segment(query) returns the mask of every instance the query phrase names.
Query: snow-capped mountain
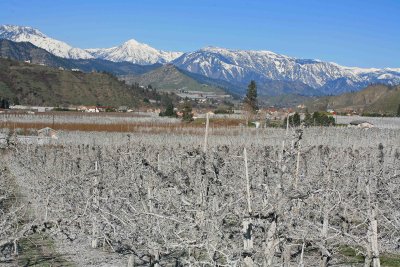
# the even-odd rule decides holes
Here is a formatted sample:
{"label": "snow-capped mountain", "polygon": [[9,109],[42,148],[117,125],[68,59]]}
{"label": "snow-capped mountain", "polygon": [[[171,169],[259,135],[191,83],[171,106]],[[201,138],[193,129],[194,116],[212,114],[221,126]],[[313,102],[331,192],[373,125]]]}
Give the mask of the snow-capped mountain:
{"label": "snow-capped mountain", "polygon": [[90,53],[94,57],[108,60],[116,62],[126,61],[137,64],[142,64],[167,63],[184,54],[180,52],[169,52],[156,49],[144,43],[140,43],[133,39],[131,39],[119,46],[109,48],[91,49],[86,49],[86,51]]}
{"label": "snow-capped mountain", "polygon": [[87,49],[74,48],[64,42],[53,39],[47,36],[38,30],[31,27],[18,26],[12,25],[2,25],[0,28],[0,39],[7,39],[16,42],[29,42],[59,57],[75,59],[83,59],[96,58],[108,60],[116,62],[121,62],[125,61],[138,64],[147,65],[158,63],[167,63],[184,54],[180,52],[171,52],[158,50],[146,44],[137,42],[136,40],[132,39],[119,46],[109,48]]}
{"label": "snow-capped mountain", "polygon": [[330,62],[323,62],[319,60],[294,58],[268,51],[257,51],[235,50],[213,47],[208,47],[192,52],[187,53],[162,51],[132,39],[119,46],[109,48],[87,49],[74,48],[63,42],[48,37],[36,29],[29,27],[2,25],[0,29],[0,38],[18,42],[29,42],[57,56],[72,59],[83,59],[96,58],[116,62],[129,62],[144,65],[156,63],[172,63],[181,69],[219,81],[230,84],[236,88],[243,88],[243,93],[250,80],[256,81],[262,93],[269,94],[291,93],[302,94],[339,94],[344,92],[358,90],[372,83],[379,83],[392,85],[400,83],[400,68],[371,69],[352,67],[346,67]]}
{"label": "snow-capped mountain", "polygon": [[173,61],[175,65],[182,69],[216,79],[224,80],[236,84],[240,84],[244,85],[254,78],[262,87],[265,82],[270,86],[270,81],[282,81],[292,83],[301,83],[321,91],[321,93],[340,93],[345,91],[358,90],[370,83],[400,84],[400,73],[399,69],[367,69],[346,67],[333,63],[309,59],[299,59],[278,54],[268,51],[255,51],[235,50],[213,47],[207,47],[196,51],[184,54]]}
{"label": "snow-capped mountain", "polygon": [[44,34],[38,30],[33,28],[29,27],[10,25],[2,25],[0,28],[0,39],[7,39],[16,42],[29,42],[40,48],[44,49],[53,54],[57,56],[65,58],[78,59],[84,59],[93,58],[93,56],[84,50],[79,48],[75,48],[61,41],[56,40],[49,37]]}

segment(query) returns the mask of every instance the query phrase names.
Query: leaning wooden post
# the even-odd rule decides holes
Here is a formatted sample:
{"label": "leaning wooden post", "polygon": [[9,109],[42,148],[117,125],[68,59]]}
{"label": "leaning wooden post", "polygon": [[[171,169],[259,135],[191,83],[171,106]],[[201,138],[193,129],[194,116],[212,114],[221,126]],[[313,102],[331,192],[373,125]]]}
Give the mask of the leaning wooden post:
{"label": "leaning wooden post", "polygon": [[251,258],[253,247],[252,224],[251,218],[252,210],[251,206],[250,183],[248,171],[248,167],[247,154],[246,148],[244,148],[244,155],[245,171],[246,183],[247,205],[247,209],[248,213],[245,217],[243,221],[243,226],[242,233],[243,231],[244,253],[244,266],[251,267],[254,265],[252,257]]}
{"label": "leaning wooden post", "polygon": [[204,143],[203,150],[205,154],[207,151],[208,134],[209,122],[209,113],[207,113],[206,116],[206,125],[205,134]]}

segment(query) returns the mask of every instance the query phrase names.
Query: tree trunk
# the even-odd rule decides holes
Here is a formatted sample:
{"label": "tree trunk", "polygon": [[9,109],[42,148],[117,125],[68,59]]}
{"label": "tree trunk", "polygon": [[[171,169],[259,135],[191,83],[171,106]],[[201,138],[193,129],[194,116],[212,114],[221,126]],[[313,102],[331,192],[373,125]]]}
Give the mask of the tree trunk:
{"label": "tree trunk", "polygon": [[92,220],[93,220],[92,223],[92,236],[91,247],[94,248],[98,248],[98,241],[99,243],[98,236],[98,231],[97,222],[97,218],[95,215]]}
{"label": "tree trunk", "polygon": [[275,250],[276,246],[279,242],[276,237],[276,229],[277,225],[276,220],[273,220],[268,230],[266,238],[266,245],[264,251],[264,266],[267,267],[273,266],[274,262],[274,258]]}
{"label": "tree trunk", "polygon": [[323,225],[321,234],[322,236],[322,247],[321,251],[322,257],[320,265],[322,267],[327,267],[330,256],[330,254],[326,247],[327,247],[328,228],[329,226],[329,210],[326,206],[324,209],[323,220]]}
{"label": "tree trunk", "polygon": [[254,263],[251,257],[247,256],[244,258],[244,266],[247,267],[253,267],[254,265]]}
{"label": "tree trunk", "polygon": [[243,230],[242,228],[243,237],[244,251],[247,252],[251,252],[253,248],[253,243],[252,228],[252,224],[250,219],[245,219],[243,222]]}
{"label": "tree trunk", "polygon": [[14,239],[13,245],[14,249],[14,255],[18,255],[18,248],[17,239]]}
{"label": "tree trunk", "polygon": [[160,267],[159,261],[160,261],[159,251],[156,249],[155,248],[153,253],[154,255],[154,267]]}
{"label": "tree trunk", "polygon": [[134,267],[135,264],[134,260],[134,256],[132,255],[130,255],[128,259],[128,263],[127,267]]}
{"label": "tree trunk", "polygon": [[252,224],[250,219],[244,219],[243,224],[242,235],[243,233],[243,251],[244,261],[244,265],[248,267],[252,267],[253,265],[252,253],[253,247],[252,225]]}
{"label": "tree trunk", "polygon": [[304,244],[303,242],[300,256],[300,260],[298,266],[299,267],[304,267],[304,254],[305,242]]}
{"label": "tree trunk", "polygon": [[370,231],[369,229],[367,233],[368,239],[367,249],[364,261],[364,267],[371,267],[372,257],[372,255],[371,250],[369,245],[370,241]]}
{"label": "tree trunk", "polygon": [[371,231],[370,230],[371,238],[370,238],[372,257],[372,267],[380,267],[379,251],[378,244],[378,237],[377,224],[376,213],[374,208],[372,208],[371,213],[370,223],[370,227]]}
{"label": "tree trunk", "polygon": [[377,231],[378,226],[376,212],[377,208],[376,205],[377,205],[373,194],[371,194],[371,185],[372,179],[369,179],[366,184],[366,189],[368,200],[369,214],[369,224],[367,234],[368,242],[367,247],[367,251],[369,255],[365,258],[365,262],[364,266],[371,266],[371,262],[373,267],[380,267],[379,251],[378,240],[378,229]]}
{"label": "tree trunk", "polygon": [[285,243],[283,247],[282,256],[281,254],[282,267],[290,267],[291,251],[290,245]]}

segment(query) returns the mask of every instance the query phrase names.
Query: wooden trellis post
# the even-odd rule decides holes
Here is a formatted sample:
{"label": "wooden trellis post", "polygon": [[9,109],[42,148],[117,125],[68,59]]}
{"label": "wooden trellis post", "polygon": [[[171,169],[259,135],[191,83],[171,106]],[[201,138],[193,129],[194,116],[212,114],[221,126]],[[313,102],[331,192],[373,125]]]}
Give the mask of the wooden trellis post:
{"label": "wooden trellis post", "polygon": [[251,217],[252,211],[251,202],[250,187],[250,183],[248,171],[248,167],[247,154],[246,148],[245,147],[243,152],[244,156],[245,170],[246,183],[246,187],[247,209],[248,215],[244,218],[243,223],[243,230],[242,228],[243,236],[243,240],[244,250],[245,254],[244,261],[245,266],[250,267],[254,266],[253,260],[251,256],[253,248],[252,222]]}
{"label": "wooden trellis post", "polygon": [[207,151],[208,136],[209,120],[209,113],[207,113],[206,116],[206,123],[205,134],[204,143],[203,150],[205,154]]}

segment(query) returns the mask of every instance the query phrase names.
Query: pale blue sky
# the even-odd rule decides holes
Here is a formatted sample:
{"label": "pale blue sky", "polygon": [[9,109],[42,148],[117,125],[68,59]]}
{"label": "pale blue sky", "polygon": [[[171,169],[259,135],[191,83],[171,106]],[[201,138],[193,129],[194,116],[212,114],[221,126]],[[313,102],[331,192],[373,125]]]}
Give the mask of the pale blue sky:
{"label": "pale blue sky", "polygon": [[245,1],[233,0],[152,0],[128,1],[116,0],[112,1],[92,0],[7,0],[1,1],[0,24],[12,24],[30,26],[37,28],[49,36],[66,42],[77,47],[86,48],[114,46],[132,38],[150,45],[158,49],[178,51],[191,51],[209,45],[237,49],[267,50],[301,58],[313,58],[336,62],[342,65],[366,67],[400,67],[400,0],[336,0],[332,1],[318,0],[250,0]]}

